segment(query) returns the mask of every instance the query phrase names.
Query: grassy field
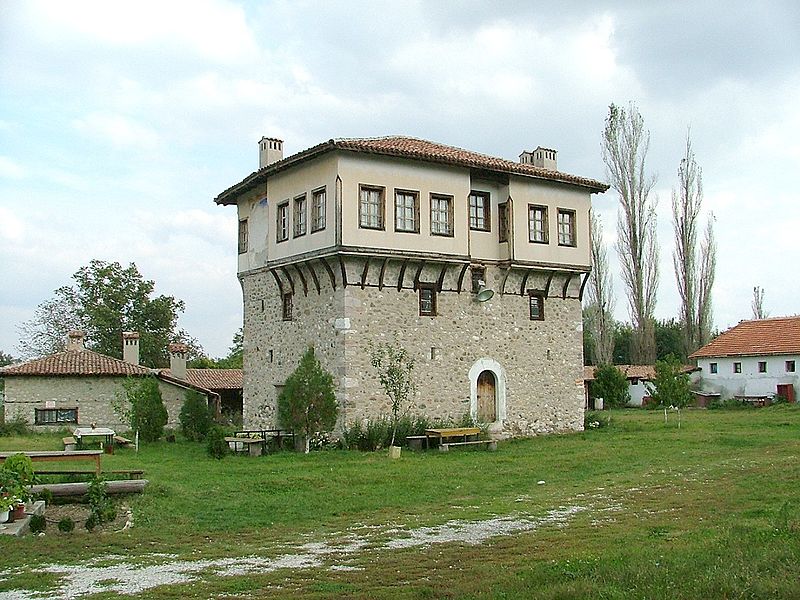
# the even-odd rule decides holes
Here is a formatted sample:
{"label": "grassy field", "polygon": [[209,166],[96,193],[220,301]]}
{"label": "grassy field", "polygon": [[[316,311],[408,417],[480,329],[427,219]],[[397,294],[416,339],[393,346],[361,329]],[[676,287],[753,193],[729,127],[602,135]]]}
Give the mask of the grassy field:
{"label": "grassy field", "polygon": [[[786,405],[763,409],[732,411],[685,411],[681,430],[672,415],[665,425],[663,412],[634,410],[609,412],[610,425],[582,433],[503,442],[498,451],[406,452],[393,462],[383,453],[326,451],[303,455],[288,452],[259,458],[236,456],[217,461],[207,457],[201,444],[157,443],[102,458],[105,469],[143,468],[151,483],[144,494],[131,499],[135,527],[124,532],[93,535],[78,529],[70,535],[58,534],[52,524],[43,538],[0,539],[0,598],[35,597],[31,589],[57,597],[67,575],[46,565],[83,565],[101,556],[100,564],[120,562],[135,566],[189,569],[193,575],[170,585],[150,586],[136,594],[142,598],[329,598],[800,598],[800,408]],[[484,543],[447,542],[405,543],[416,532],[428,532],[452,520],[470,524],[466,538],[492,529]],[[0,438],[0,450],[59,448],[59,436]],[[504,536],[496,518],[529,524]],[[232,568],[266,561],[276,568]],[[118,598],[120,594],[106,590],[90,598]],[[307,562],[285,558],[310,552]]]}

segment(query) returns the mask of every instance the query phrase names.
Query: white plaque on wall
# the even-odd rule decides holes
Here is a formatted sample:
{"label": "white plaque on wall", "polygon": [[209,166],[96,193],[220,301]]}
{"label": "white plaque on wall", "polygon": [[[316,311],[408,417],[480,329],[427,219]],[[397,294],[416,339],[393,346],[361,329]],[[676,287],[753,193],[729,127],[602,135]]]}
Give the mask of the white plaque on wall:
{"label": "white plaque on wall", "polygon": [[55,401],[51,400],[49,400],[45,402],[45,408],[48,409],[54,409],[55,407]]}

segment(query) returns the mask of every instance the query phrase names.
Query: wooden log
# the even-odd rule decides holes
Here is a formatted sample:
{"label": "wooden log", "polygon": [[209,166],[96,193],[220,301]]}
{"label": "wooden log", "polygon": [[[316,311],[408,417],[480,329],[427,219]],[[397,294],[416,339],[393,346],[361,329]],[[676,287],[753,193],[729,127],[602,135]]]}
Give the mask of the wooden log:
{"label": "wooden log", "polygon": [[[56,497],[79,496],[85,495],[88,492],[89,482],[75,482],[73,483],[43,484],[32,486],[32,492],[37,493],[47,489]],[[108,494],[120,494],[141,493],[149,481],[145,479],[138,479],[134,480],[126,480],[110,481],[106,482],[106,489]]]}

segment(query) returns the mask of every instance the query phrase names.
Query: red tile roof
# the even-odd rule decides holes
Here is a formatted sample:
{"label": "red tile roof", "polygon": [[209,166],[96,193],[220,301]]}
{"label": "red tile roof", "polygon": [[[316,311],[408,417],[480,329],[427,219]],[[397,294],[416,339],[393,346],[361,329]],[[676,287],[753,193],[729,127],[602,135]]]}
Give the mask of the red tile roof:
{"label": "red tile roof", "polygon": [[[627,379],[637,379],[651,381],[655,379],[656,373],[654,365],[615,365]],[[584,366],[584,380],[589,381],[594,380],[594,374],[597,366]],[[697,366],[683,365],[680,370],[684,373],[689,373],[698,370]]]}
{"label": "red tile roof", "polygon": [[[211,390],[219,390],[242,389],[243,385],[243,373],[241,369],[193,369],[189,368],[187,372],[186,382],[196,386]],[[174,378],[170,369],[162,369],[161,373]]]}
{"label": "red tile roof", "polygon": [[693,353],[689,358],[696,358],[738,356],[794,355],[800,354],[800,316],[794,316],[756,320],[742,321],[732,328],[724,332],[705,346]]}
{"label": "red tile roof", "polygon": [[587,188],[593,192],[605,192],[609,186],[599,181],[491,156],[455,147],[407,136],[390,136],[375,138],[346,138],[332,139],[264,167],[253,173],[240,182],[220,193],[215,200],[216,203],[226,205],[235,203],[237,196],[264,182],[269,176],[329,151],[341,150],[379,155],[391,156],[503,173],[511,173],[528,177],[571,184]]}
{"label": "red tile roof", "polygon": [[133,364],[85,349],[83,350],[69,350],[51,355],[43,358],[5,367],[0,370],[0,375],[4,376],[13,375],[38,376],[114,376],[147,375],[152,373],[151,369]]}

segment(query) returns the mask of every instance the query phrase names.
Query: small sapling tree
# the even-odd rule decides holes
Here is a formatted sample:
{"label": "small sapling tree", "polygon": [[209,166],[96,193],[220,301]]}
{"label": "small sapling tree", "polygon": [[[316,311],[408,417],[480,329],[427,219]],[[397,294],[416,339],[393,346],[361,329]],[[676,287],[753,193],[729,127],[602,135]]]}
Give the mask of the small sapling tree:
{"label": "small sapling tree", "polygon": [[398,423],[401,411],[407,404],[415,389],[415,385],[412,379],[412,372],[415,364],[414,360],[402,346],[383,343],[370,348],[371,356],[371,363],[378,373],[378,379],[380,383],[391,402],[392,420],[392,435],[390,445],[394,447]]}
{"label": "small sapling tree", "polygon": [[681,428],[681,410],[690,404],[693,398],[690,388],[689,375],[683,372],[680,362],[670,355],[665,361],[657,361],[655,366],[656,376],[652,384],[646,384],[652,398],[656,401],[658,405],[664,407],[666,422],[667,408],[672,407],[678,411],[678,427]]}
{"label": "small sapling tree", "polygon": [[203,441],[206,437],[213,423],[212,414],[208,404],[207,398],[202,394],[195,390],[187,390],[179,417],[183,434],[186,439],[192,441]]}
{"label": "small sapling tree", "polygon": [[620,408],[626,406],[630,398],[628,382],[625,376],[615,365],[600,365],[595,371],[594,379],[590,385],[590,391],[592,398],[603,398],[604,404],[612,408]]}
{"label": "small sapling tree", "polygon": [[132,431],[138,432],[142,441],[157,441],[163,434],[164,427],[169,419],[156,378],[152,376],[140,378],[129,377],[122,382],[123,393],[117,395],[114,405],[114,410],[121,419],[129,424]]}
{"label": "small sapling tree", "polygon": [[305,443],[305,452],[309,453],[309,440],[314,433],[333,430],[338,414],[338,405],[336,400],[332,375],[323,368],[315,356],[313,348],[309,348],[302,357],[298,366],[286,381],[285,385],[278,398],[278,416],[282,426],[296,432],[302,432]]}

